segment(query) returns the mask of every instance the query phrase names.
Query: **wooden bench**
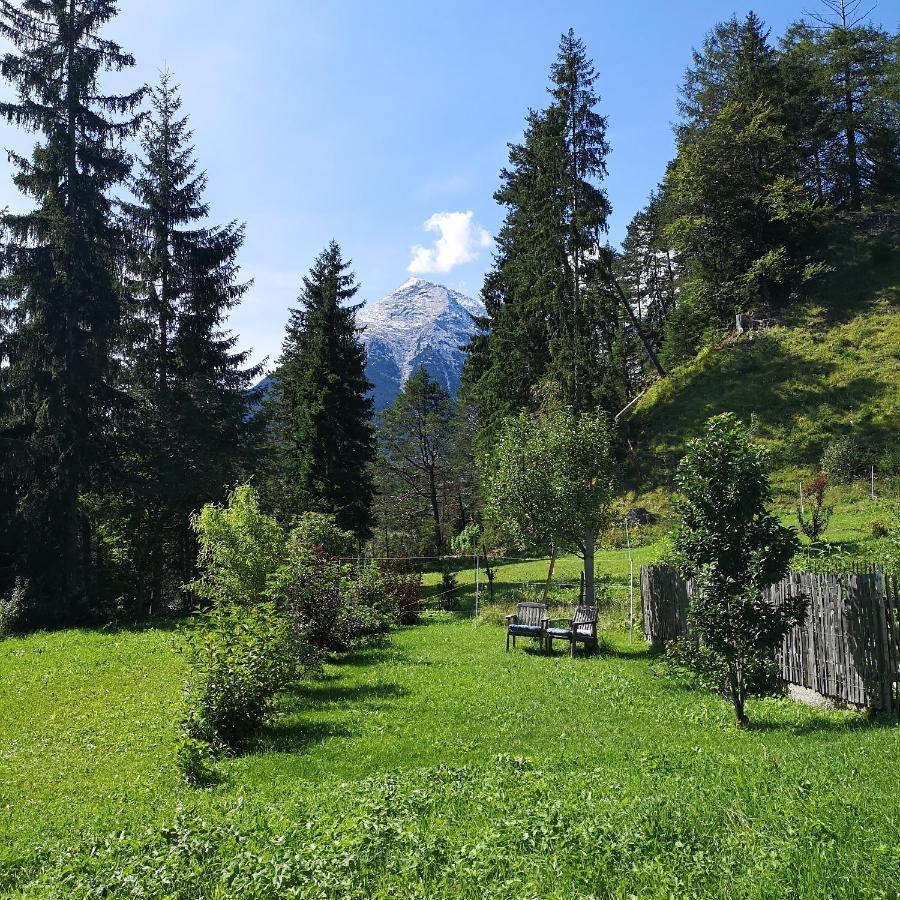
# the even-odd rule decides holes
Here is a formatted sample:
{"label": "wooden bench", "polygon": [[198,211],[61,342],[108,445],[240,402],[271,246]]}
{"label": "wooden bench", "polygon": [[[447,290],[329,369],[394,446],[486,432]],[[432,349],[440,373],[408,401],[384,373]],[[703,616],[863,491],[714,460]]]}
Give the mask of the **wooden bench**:
{"label": "wooden bench", "polygon": [[506,616],[507,629],[506,640],[506,651],[509,652],[511,639],[514,648],[516,636],[532,637],[539,640],[543,646],[548,609],[546,604],[534,602],[523,602],[517,604],[516,613]]}
{"label": "wooden bench", "polygon": [[544,634],[547,651],[551,652],[553,640],[564,640],[569,642],[570,650],[570,656],[574,657],[576,644],[580,642],[584,644],[586,650],[596,652],[599,646],[597,633],[598,619],[596,606],[580,605],[575,608],[572,618],[565,618],[549,620],[545,622]]}

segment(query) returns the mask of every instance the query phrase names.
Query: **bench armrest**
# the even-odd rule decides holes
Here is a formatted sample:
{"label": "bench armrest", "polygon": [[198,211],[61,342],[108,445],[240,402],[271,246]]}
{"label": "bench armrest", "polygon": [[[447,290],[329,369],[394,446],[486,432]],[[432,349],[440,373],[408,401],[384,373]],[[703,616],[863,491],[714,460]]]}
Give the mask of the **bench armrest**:
{"label": "bench armrest", "polygon": [[517,622],[518,618],[517,614],[505,615],[505,619],[508,624],[514,624]]}
{"label": "bench armrest", "polygon": [[563,622],[571,624],[571,619],[566,617],[560,617],[562,618],[544,619],[542,623],[546,626],[554,623]]}

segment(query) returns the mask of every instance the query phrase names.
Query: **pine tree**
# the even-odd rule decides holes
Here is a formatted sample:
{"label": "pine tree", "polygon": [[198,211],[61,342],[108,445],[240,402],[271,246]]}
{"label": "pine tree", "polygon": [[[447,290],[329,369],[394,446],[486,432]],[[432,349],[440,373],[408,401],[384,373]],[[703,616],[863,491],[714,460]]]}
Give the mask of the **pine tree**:
{"label": "pine tree", "polygon": [[373,493],[372,468],[375,452],[371,389],[365,373],[366,357],[354,316],[360,305],[348,305],[359,289],[337,243],[332,241],[314,262],[299,298],[301,306],[292,310],[275,375],[275,386],[263,409],[272,440],[272,461],[267,487],[273,504],[282,518],[289,519],[308,511],[332,513],[340,527],[353,532],[361,542],[371,534]]}
{"label": "pine tree", "polygon": [[134,202],[121,205],[133,244],[130,272],[132,293],[127,324],[128,354],[126,382],[133,404],[120,440],[130,448],[124,490],[129,499],[130,527],[135,553],[134,586],[150,608],[170,598],[189,574],[194,555],[188,520],[205,503],[223,499],[227,488],[240,476],[249,427],[246,414],[247,392],[258,369],[245,367],[248,354],[234,350],[235,338],[224,329],[225,317],[247,291],[247,285],[237,281],[236,257],[243,241],[243,228],[232,222],[220,228],[204,224],[210,211],[203,199],[207,176],[198,172],[187,118],[180,114],[181,100],[169,74],[164,74],[151,95],[151,112],[143,131],[141,168],[133,184]]}
{"label": "pine tree", "polygon": [[0,59],[0,73],[15,88],[16,99],[0,103],[0,114],[10,123],[37,133],[40,139],[29,159],[12,153],[16,186],[37,204],[30,212],[2,216],[8,240],[3,247],[0,305],[3,319],[0,349],[0,429],[2,478],[14,486],[15,574],[29,580],[32,600],[39,606],[31,618],[55,623],[84,616],[90,594],[95,534],[81,498],[103,481],[113,451],[108,442],[111,413],[117,403],[114,353],[120,318],[120,283],[116,272],[122,248],[111,212],[110,192],[128,176],[129,160],[122,143],[138,128],[142,89],[127,95],[104,95],[99,80],[103,72],[126,70],[135,61],[101,32],[117,11],[115,0],[1,0],[0,33],[14,47]]}
{"label": "pine tree", "polygon": [[686,293],[697,305],[697,314],[714,326],[727,323],[735,312],[772,307],[783,302],[815,269],[805,257],[803,247],[814,218],[813,202],[792,167],[793,157],[783,118],[781,85],[775,55],[762,22],[751,12],[742,23],[734,19],[713,29],[686,76],[681,109],[685,119],[678,131],[678,156],[667,172],[664,189],[675,211],[666,236],[683,255],[691,284]]}
{"label": "pine tree", "polygon": [[900,190],[900,81],[898,70],[899,38],[865,22],[872,8],[860,0],[822,0],[823,12],[813,14],[812,18],[822,28],[814,42],[823,75],[824,98],[831,126],[832,137],[828,162],[832,185],[832,200],[838,205],[857,211],[865,201],[877,201],[896,197]]}
{"label": "pine tree", "polygon": [[534,388],[548,376],[559,384],[576,410],[605,403],[616,405],[605,395],[606,369],[599,318],[607,314],[588,285],[607,264],[602,245],[610,205],[600,185],[606,174],[606,119],[597,112],[596,74],[582,41],[571,30],[561,38],[558,56],[551,71],[551,105],[542,112],[530,111],[523,143],[510,146],[509,167],[503,170],[495,200],[508,210],[498,237],[494,268],[487,277],[482,295],[489,316],[480,324],[484,329],[470,344],[466,375],[481,417],[483,440],[495,432],[504,417],[530,404]]}

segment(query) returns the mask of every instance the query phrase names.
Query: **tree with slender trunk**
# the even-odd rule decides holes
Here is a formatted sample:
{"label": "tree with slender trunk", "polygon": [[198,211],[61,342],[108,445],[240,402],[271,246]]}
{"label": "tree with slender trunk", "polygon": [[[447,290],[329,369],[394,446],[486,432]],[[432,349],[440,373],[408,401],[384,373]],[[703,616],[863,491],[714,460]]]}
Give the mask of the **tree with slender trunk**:
{"label": "tree with slender trunk", "polygon": [[454,422],[456,408],[452,397],[420,367],[409,378],[392,406],[382,412],[379,434],[379,444],[382,460],[393,473],[400,491],[416,499],[419,508],[425,511],[431,522],[433,549],[440,554],[448,543],[447,524],[444,519],[448,506],[440,501],[453,477],[452,465],[456,449]]}
{"label": "tree with slender trunk", "polygon": [[610,521],[615,485],[612,434],[605,416],[600,412],[576,414],[552,389],[545,392],[538,410],[534,413],[523,412],[507,421],[492,452],[481,458],[482,479],[485,488],[487,515],[520,546],[549,549],[551,553],[550,580],[556,553],[567,550],[577,552],[583,560],[585,604],[595,604],[595,550],[598,537]]}

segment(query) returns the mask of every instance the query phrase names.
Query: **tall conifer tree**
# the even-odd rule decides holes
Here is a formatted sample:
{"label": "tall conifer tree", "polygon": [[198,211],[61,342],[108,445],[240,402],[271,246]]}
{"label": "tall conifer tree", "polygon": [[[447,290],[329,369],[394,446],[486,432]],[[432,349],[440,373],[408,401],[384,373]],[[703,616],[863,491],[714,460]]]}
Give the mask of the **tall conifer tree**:
{"label": "tall conifer tree", "polygon": [[365,376],[366,354],[354,317],[360,305],[348,305],[359,289],[338,244],[333,240],[315,261],[305,280],[299,307],[291,311],[272,393],[265,406],[265,415],[272,439],[272,464],[268,488],[274,506],[286,520],[310,510],[334,514],[339,525],[363,540],[371,534],[375,438],[372,416],[371,385]]}
{"label": "tall conifer tree", "polygon": [[523,143],[510,146],[509,166],[501,172],[501,186],[494,198],[508,210],[497,240],[495,264],[485,283],[483,297],[489,316],[480,324],[486,328],[471,341],[466,376],[479,409],[484,435],[494,434],[502,418],[531,403],[533,389],[548,376],[559,384],[575,410],[617,403],[607,395],[605,372],[609,360],[605,357],[600,320],[610,312],[599,291],[588,287],[609,264],[602,243],[610,207],[601,183],[606,174],[606,119],[597,112],[596,74],[583,43],[571,30],[561,38],[558,55],[551,71],[551,103],[544,112],[530,111]]}
{"label": "tall conifer tree", "polygon": [[129,498],[138,590],[151,608],[169,597],[186,576],[193,557],[188,521],[190,513],[224,496],[225,489],[240,476],[249,425],[246,414],[247,392],[258,369],[245,367],[247,353],[235,351],[235,338],[224,327],[228,311],[239,302],[249,286],[238,281],[237,254],[243,242],[244,228],[233,222],[221,227],[205,224],[210,210],[203,198],[207,183],[206,173],[198,172],[187,118],[180,114],[181,100],[169,74],[164,74],[151,95],[151,112],[143,131],[143,158],[133,185],[135,201],[121,206],[133,241],[131,264],[131,301],[127,323],[127,386],[134,402],[121,440],[131,448],[124,489]]}
{"label": "tall conifer tree", "polygon": [[111,213],[110,191],[126,179],[130,163],[121,143],[137,129],[141,90],[125,95],[103,94],[100,75],[133,66],[133,58],[101,33],[117,11],[115,0],[1,0],[0,33],[14,47],[0,59],[0,74],[14,87],[16,98],[0,103],[0,114],[8,122],[40,135],[30,159],[11,153],[17,187],[37,204],[29,213],[3,215],[7,239],[3,247],[0,305],[4,325],[0,335],[0,429],[2,478],[14,487],[14,571],[30,581],[31,597],[38,604],[33,618],[55,623],[84,616],[90,592],[95,535],[81,498],[105,478],[111,452],[108,429],[116,399],[113,354],[120,318],[120,285],[116,274],[122,246]]}

